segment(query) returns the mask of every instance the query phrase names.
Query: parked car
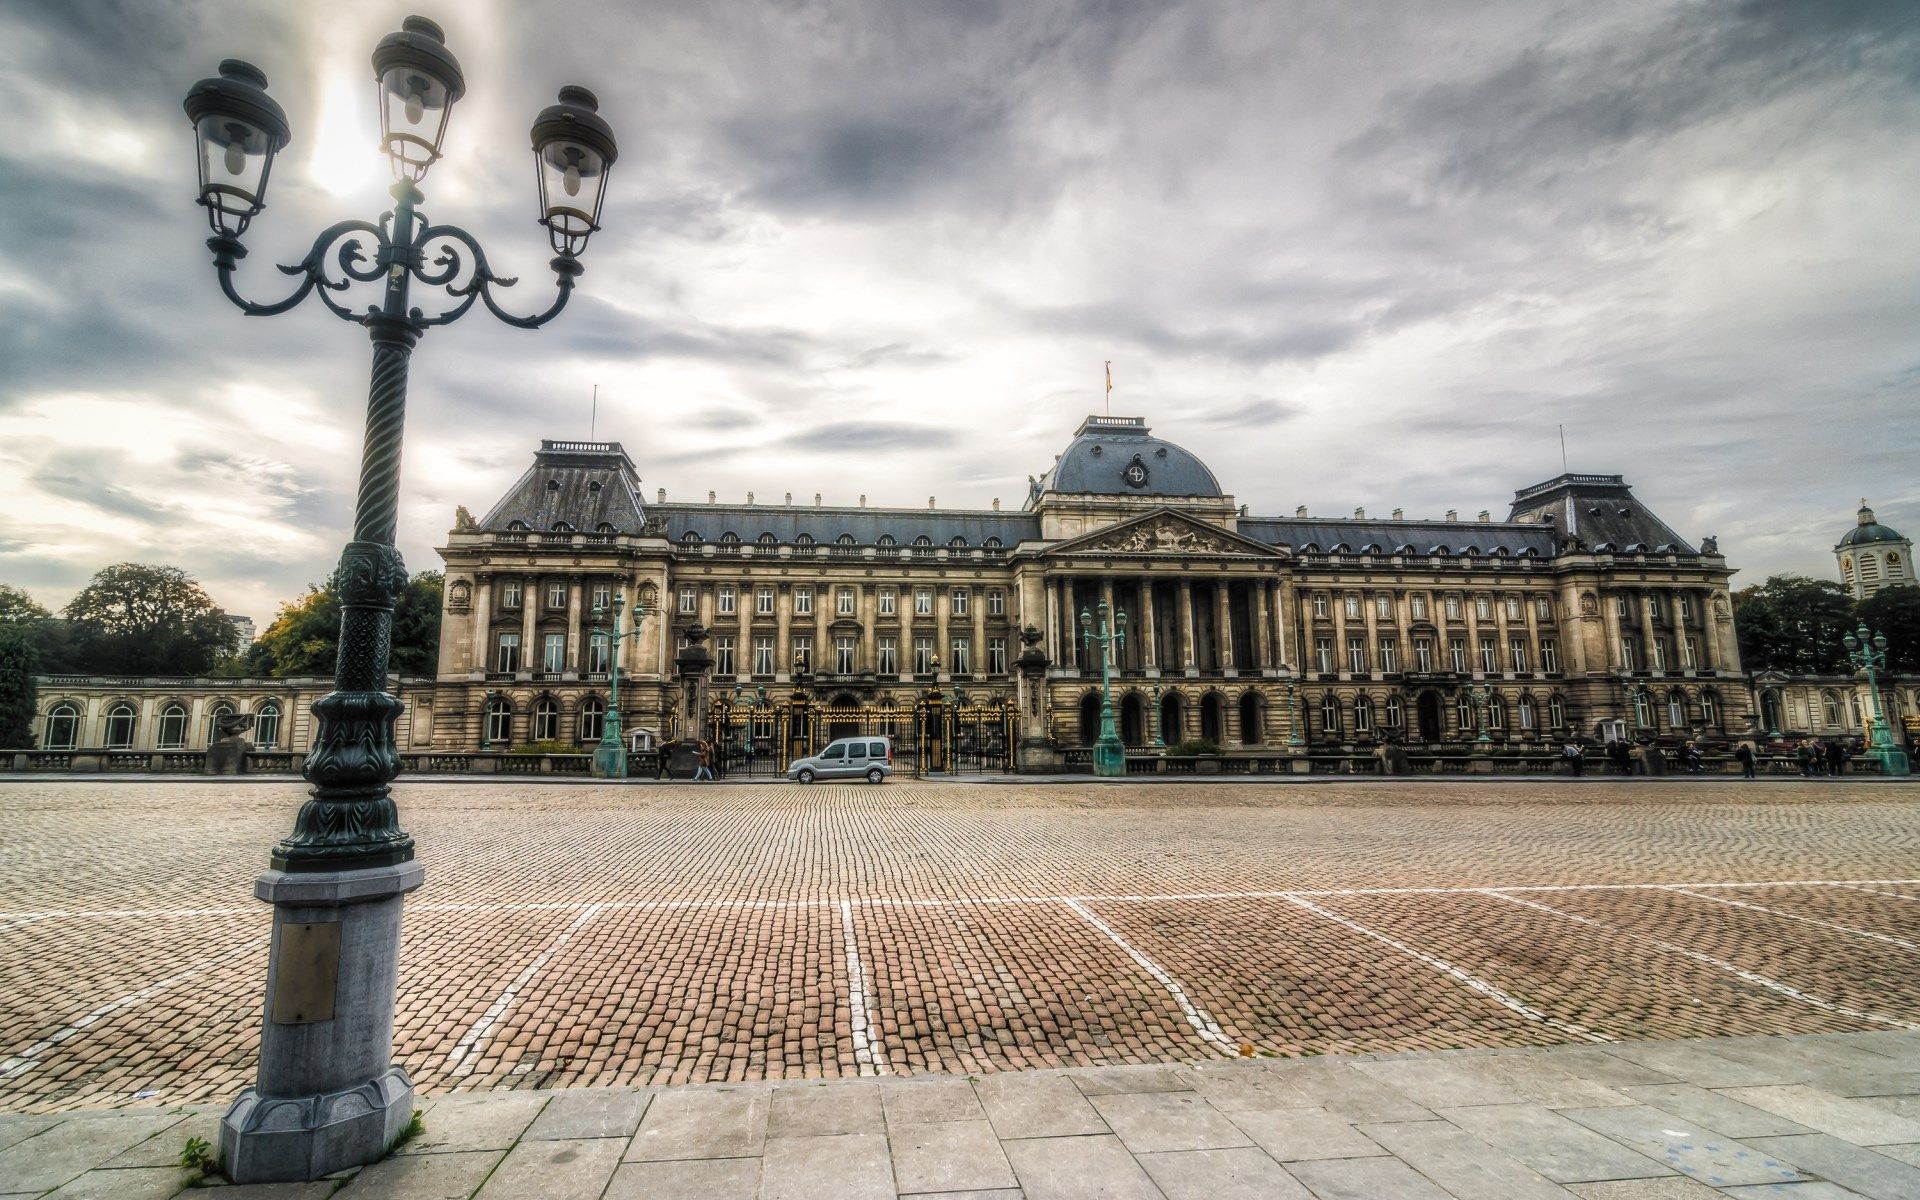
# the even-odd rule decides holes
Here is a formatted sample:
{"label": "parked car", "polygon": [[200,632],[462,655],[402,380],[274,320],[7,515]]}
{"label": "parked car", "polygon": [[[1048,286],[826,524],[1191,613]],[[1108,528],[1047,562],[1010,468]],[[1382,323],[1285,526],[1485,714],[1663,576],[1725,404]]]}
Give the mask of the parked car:
{"label": "parked car", "polygon": [[882,736],[860,736],[836,739],[815,755],[795,760],[787,769],[786,778],[810,784],[817,779],[850,778],[865,777],[869,783],[881,784],[894,770],[890,738]]}

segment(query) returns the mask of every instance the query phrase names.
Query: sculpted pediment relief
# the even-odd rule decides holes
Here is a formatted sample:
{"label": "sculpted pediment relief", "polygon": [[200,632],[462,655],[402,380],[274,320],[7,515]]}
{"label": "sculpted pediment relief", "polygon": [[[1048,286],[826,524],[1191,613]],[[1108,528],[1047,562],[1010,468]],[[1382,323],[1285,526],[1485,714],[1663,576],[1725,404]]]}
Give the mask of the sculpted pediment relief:
{"label": "sculpted pediment relief", "polygon": [[1273,554],[1272,549],[1238,535],[1168,513],[1158,513],[1085,536],[1056,548],[1070,553],[1146,554]]}

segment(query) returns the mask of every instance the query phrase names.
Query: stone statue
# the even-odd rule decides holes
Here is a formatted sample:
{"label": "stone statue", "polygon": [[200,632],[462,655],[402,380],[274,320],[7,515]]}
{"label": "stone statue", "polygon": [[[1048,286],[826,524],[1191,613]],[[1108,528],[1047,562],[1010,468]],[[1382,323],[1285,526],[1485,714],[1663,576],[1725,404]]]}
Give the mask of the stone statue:
{"label": "stone statue", "polygon": [[250,742],[244,735],[254,727],[256,719],[255,715],[229,712],[216,717],[215,728],[218,738],[210,744],[206,753],[207,773],[218,775],[239,774],[245,771],[245,755],[251,748]]}
{"label": "stone statue", "polygon": [[458,505],[456,509],[454,528],[456,532],[472,531],[478,528],[477,523],[467,508],[463,505]]}
{"label": "stone statue", "polygon": [[1700,551],[1702,555],[1719,555],[1717,537],[1713,535],[1707,535],[1702,539]]}

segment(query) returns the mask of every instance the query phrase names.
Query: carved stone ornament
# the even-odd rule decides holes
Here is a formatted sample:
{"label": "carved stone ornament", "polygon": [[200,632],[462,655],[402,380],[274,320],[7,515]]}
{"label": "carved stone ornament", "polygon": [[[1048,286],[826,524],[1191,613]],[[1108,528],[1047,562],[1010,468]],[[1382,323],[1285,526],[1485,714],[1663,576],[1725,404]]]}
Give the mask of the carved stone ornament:
{"label": "carved stone ornament", "polygon": [[448,586],[447,606],[450,611],[459,612],[468,611],[471,604],[472,586],[467,580],[455,580]]}
{"label": "carved stone ornament", "polygon": [[642,530],[642,536],[657,537],[664,537],[666,533],[666,519],[659,517],[647,517]]}
{"label": "carved stone ornament", "polygon": [[1073,548],[1084,552],[1151,553],[1245,553],[1244,545],[1166,516],[1160,517],[1120,529]]}
{"label": "carved stone ornament", "polygon": [[477,523],[469,511],[464,505],[456,506],[455,520],[454,527],[455,531],[472,531],[478,528]]}
{"label": "carved stone ornament", "polygon": [[254,727],[257,718],[252,714],[227,713],[219,716],[216,721],[216,729],[221,738],[233,737],[245,733]]}
{"label": "carved stone ornament", "polygon": [[1724,619],[1730,616],[1727,598],[1721,594],[1715,594],[1713,601],[1714,613],[1716,617]]}
{"label": "carved stone ornament", "polygon": [[395,546],[378,542],[354,541],[346,544],[333,580],[334,589],[343,605],[351,606],[391,608],[406,586],[408,577],[402,557]]}
{"label": "carved stone ornament", "polygon": [[1589,591],[1581,593],[1580,602],[1580,608],[1583,616],[1597,616],[1598,606],[1597,598],[1593,592]]}

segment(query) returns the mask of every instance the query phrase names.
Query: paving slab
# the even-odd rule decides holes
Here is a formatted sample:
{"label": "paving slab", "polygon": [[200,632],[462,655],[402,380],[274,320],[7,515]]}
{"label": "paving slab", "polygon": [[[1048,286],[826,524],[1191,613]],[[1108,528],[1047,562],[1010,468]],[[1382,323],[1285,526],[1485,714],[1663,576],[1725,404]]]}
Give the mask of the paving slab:
{"label": "paving slab", "polygon": [[1463,1060],[1451,1058],[1413,1058],[1357,1063],[1356,1070],[1396,1090],[1426,1109],[1485,1104],[1510,1104],[1520,1102],[1521,1097],[1489,1074],[1463,1065]]}
{"label": "paving slab", "polygon": [[1811,1129],[1862,1146],[1920,1142],[1920,1121],[1911,1120],[1859,1100],[1842,1097],[1803,1084],[1726,1089],[1722,1094],[1737,1101],[1778,1114]]}
{"label": "paving slab", "polygon": [[1670,1176],[1675,1173],[1651,1159],[1552,1110],[1538,1105],[1493,1105],[1439,1110],[1441,1116],[1522,1162],[1546,1178],[1562,1184]]}
{"label": "paving slab", "polygon": [[1100,1095],[1092,1098],[1093,1105],[1116,1135],[1136,1154],[1153,1152],[1253,1146],[1247,1134],[1195,1092],[1184,1091]]}
{"label": "paving slab", "polygon": [[1287,1169],[1320,1200],[1456,1200],[1452,1196],[1399,1160],[1385,1157],[1366,1159],[1319,1160],[1288,1165]]}
{"label": "paving slab", "polygon": [[1310,1192],[1272,1158],[1257,1148],[1226,1148],[1142,1154],[1137,1159],[1168,1200],[1314,1200]]}
{"label": "paving slab", "polygon": [[1108,1127],[1090,1102],[1064,1074],[1025,1075],[983,1076],[975,1085],[976,1094],[1000,1138],[1048,1138],[1109,1133]]}
{"label": "paving slab", "polygon": [[1639,1151],[1677,1171],[1716,1187],[1795,1181],[1803,1177],[1789,1162],[1776,1157],[1772,1152],[1747,1145],[1659,1109],[1637,1106],[1564,1111],[1566,1116]]}
{"label": "paving slab", "polygon": [[179,1193],[191,1175],[186,1170],[176,1167],[94,1169],[48,1194],[48,1200],[167,1200]]}
{"label": "paving slab", "polygon": [[1319,1108],[1272,1110],[1246,1110],[1228,1114],[1229,1118],[1260,1148],[1278,1161],[1285,1163],[1304,1160],[1378,1156],[1386,1151],[1343,1118]]}
{"label": "paving slab", "polygon": [[889,1131],[908,1124],[977,1120],[986,1120],[986,1114],[971,1084],[963,1080],[923,1078],[911,1080],[887,1081],[880,1086],[880,1094]]}
{"label": "paving slab", "polygon": [[1724,1093],[1712,1091],[1690,1084],[1673,1084],[1648,1087],[1628,1087],[1624,1092],[1636,1101],[1697,1123],[1725,1136],[1736,1138],[1749,1138],[1803,1133],[1812,1131],[1779,1115],[1741,1102]]}
{"label": "paving slab", "polygon": [[[51,1128],[67,1118],[62,1115],[0,1115],[0,1152],[15,1144]],[[11,1193],[0,1193],[1,1200]]]}
{"label": "paving slab", "polygon": [[11,1188],[31,1193],[56,1188],[184,1120],[184,1114],[169,1111],[73,1116],[0,1152],[0,1178]]}
{"label": "paving slab", "polygon": [[869,1085],[855,1082],[778,1084],[772,1089],[768,1123],[768,1138],[885,1133],[885,1122],[880,1091]]}
{"label": "paving slab", "polygon": [[1517,1159],[1445,1120],[1364,1125],[1361,1130],[1399,1159],[1457,1196],[1470,1196],[1487,1200],[1569,1200],[1570,1194]]}
{"label": "paving slab", "polygon": [[1339,1062],[1324,1062],[1285,1069],[1280,1077],[1316,1105],[1352,1121],[1403,1121],[1431,1119],[1433,1114],[1401,1092],[1357,1070],[1353,1065]]}
{"label": "paving slab", "polygon": [[487,1093],[439,1097],[422,1114],[424,1131],[397,1151],[402,1156],[485,1150],[505,1150],[516,1143],[551,1099],[550,1093]]}
{"label": "paving slab", "polygon": [[533,1141],[602,1138],[627,1138],[633,1135],[653,1094],[650,1089],[592,1088],[557,1092],[523,1135],[524,1139]]}
{"label": "paving slab", "polygon": [[1005,1142],[1004,1148],[1027,1200],[1087,1200],[1090,1196],[1106,1200],[1164,1200],[1161,1192],[1119,1139],[1110,1135],[1029,1139]]}
{"label": "paving slab", "polygon": [[524,1140],[514,1147],[488,1178],[475,1200],[599,1200],[620,1163],[625,1141],[615,1138],[570,1140]]}
{"label": "paving slab", "polygon": [[1585,1200],[1723,1200],[1726,1193],[1684,1176],[1673,1176],[1661,1179],[1602,1182],[1567,1185],[1569,1191]]}
{"label": "paving slab", "polygon": [[1910,1145],[1908,1146],[1881,1146],[1873,1148],[1879,1153],[1916,1166],[1920,1166],[1920,1145]]}
{"label": "paving slab", "polygon": [[902,1194],[974,1191],[1014,1188],[1018,1183],[990,1123],[984,1119],[947,1122],[906,1123],[890,1128],[889,1137],[896,1186]]}
{"label": "paving slab", "polygon": [[759,1157],[747,1158],[652,1162],[625,1162],[617,1170],[602,1200],[758,1200],[762,1165]]}
{"label": "paving slab", "polygon": [[628,1161],[648,1161],[759,1156],[766,1136],[769,1093],[760,1088],[663,1091],[650,1103],[639,1128],[623,1156]]}
{"label": "paving slab", "polygon": [[1518,1052],[1522,1055],[1537,1057],[1582,1079],[1611,1088],[1667,1084],[1681,1081],[1672,1073],[1654,1068],[1600,1048],[1583,1046],[1553,1047]]}
{"label": "paving slab", "polygon": [[1733,1200],[1860,1200],[1860,1193],[1826,1181],[1807,1181],[1809,1182],[1739,1187],[1723,1189],[1720,1194]]}
{"label": "paving slab", "polygon": [[767,1138],[762,1164],[761,1200],[896,1200],[891,1163],[886,1136],[874,1133]]}
{"label": "paving slab", "polygon": [[1634,1043],[1608,1046],[1607,1053],[1669,1076],[1674,1080],[1711,1089],[1790,1082],[1797,1078],[1798,1071],[1789,1067],[1735,1061],[1719,1054],[1707,1043],[1682,1041]]}
{"label": "paving slab", "polygon": [[[505,1155],[503,1151],[454,1151],[442,1153],[397,1156],[365,1167],[337,1194],[340,1200],[468,1200]],[[209,1193],[209,1200],[220,1194]]]}
{"label": "paving slab", "polygon": [[329,1200],[344,1181],[336,1180],[323,1180],[312,1183],[282,1183],[221,1186],[218,1191],[189,1190],[181,1193],[177,1200]]}
{"label": "paving slab", "polygon": [[1890,1156],[1850,1144],[1830,1135],[1817,1133],[1757,1140],[1755,1146],[1792,1161],[1805,1170],[1874,1200],[1912,1200],[1920,1195],[1920,1168]]}
{"label": "paving slab", "polygon": [[1515,1094],[1521,1102],[1553,1108],[1622,1105],[1634,1103],[1632,1099],[1611,1086],[1580,1076],[1567,1065],[1545,1055],[1524,1053],[1502,1053],[1471,1057],[1462,1056],[1449,1060],[1457,1069],[1483,1077]]}
{"label": "paving slab", "polygon": [[1285,1108],[1314,1107],[1313,1103],[1276,1070],[1233,1064],[1196,1064],[1179,1071],[1179,1078],[1217,1109],[1224,1111],[1246,1111]]}
{"label": "paving slab", "polygon": [[212,1111],[188,1114],[179,1122],[129,1148],[106,1163],[107,1167],[150,1167],[173,1166],[177,1164],[188,1140],[195,1137],[203,1139],[211,1146],[217,1146],[221,1113]]}
{"label": "paving slab", "polygon": [[1082,1093],[1090,1097],[1111,1094],[1189,1091],[1192,1087],[1178,1068],[1117,1067],[1075,1070],[1070,1077]]}

